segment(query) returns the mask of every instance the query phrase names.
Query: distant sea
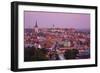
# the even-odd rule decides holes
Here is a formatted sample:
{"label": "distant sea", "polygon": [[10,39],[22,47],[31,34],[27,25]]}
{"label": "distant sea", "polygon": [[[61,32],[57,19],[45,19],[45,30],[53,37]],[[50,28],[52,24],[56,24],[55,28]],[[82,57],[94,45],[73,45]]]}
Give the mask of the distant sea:
{"label": "distant sea", "polygon": [[[76,29],[77,32],[89,33],[90,33],[90,29]],[[32,29],[28,28],[24,29],[24,32],[32,32]]]}
{"label": "distant sea", "polygon": [[89,33],[90,33],[90,29],[76,29],[77,32]]}

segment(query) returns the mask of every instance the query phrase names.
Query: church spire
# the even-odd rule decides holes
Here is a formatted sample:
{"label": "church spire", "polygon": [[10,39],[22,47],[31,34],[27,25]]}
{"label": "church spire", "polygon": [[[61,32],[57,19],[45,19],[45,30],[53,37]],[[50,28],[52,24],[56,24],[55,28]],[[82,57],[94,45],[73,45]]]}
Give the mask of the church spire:
{"label": "church spire", "polygon": [[34,27],[35,27],[35,32],[38,33],[39,32],[38,27],[37,20]]}
{"label": "church spire", "polygon": [[35,27],[37,28],[38,27],[37,22],[36,20]]}
{"label": "church spire", "polygon": [[55,27],[54,23],[53,25],[53,29]]}

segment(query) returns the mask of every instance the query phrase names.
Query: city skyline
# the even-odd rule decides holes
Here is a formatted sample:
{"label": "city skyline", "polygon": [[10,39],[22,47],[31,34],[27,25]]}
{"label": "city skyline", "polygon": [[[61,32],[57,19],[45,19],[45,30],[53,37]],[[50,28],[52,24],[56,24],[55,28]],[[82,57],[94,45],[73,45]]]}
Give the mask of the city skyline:
{"label": "city skyline", "polygon": [[41,28],[53,28],[51,27],[60,28],[68,28],[83,29],[90,29],[90,14],[86,14],[74,13],[65,13],[51,12],[41,12],[37,11],[39,12],[33,11],[24,11],[24,28],[33,28],[37,22],[38,27]]}

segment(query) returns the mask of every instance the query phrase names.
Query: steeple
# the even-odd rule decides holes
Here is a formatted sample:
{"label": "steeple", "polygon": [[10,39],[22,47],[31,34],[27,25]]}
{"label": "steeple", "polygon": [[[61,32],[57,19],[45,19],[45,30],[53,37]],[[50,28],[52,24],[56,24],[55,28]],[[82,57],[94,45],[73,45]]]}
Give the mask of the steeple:
{"label": "steeple", "polygon": [[36,29],[38,27],[37,22],[36,20],[35,27]]}
{"label": "steeple", "polygon": [[53,25],[53,29],[55,27],[54,23]]}
{"label": "steeple", "polygon": [[35,28],[35,32],[38,33],[38,29],[37,20],[34,27]]}

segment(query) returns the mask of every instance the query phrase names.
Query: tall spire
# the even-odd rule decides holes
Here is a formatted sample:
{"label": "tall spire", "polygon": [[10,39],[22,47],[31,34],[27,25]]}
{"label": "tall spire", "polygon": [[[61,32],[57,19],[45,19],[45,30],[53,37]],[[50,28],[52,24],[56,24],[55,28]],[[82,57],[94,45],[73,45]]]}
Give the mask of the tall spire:
{"label": "tall spire", "polygon": [[54,23],[53,25],[53,29],[55,27]]}
{"label": "tall spire", "polygon": [[36,27],[38,27],[37,22],[36,20],[35,28]]}
{"label": "tall spire", "polygon": [[35,32],[38,33],[38,29],[37,20],[34,27],[35,28]]}

